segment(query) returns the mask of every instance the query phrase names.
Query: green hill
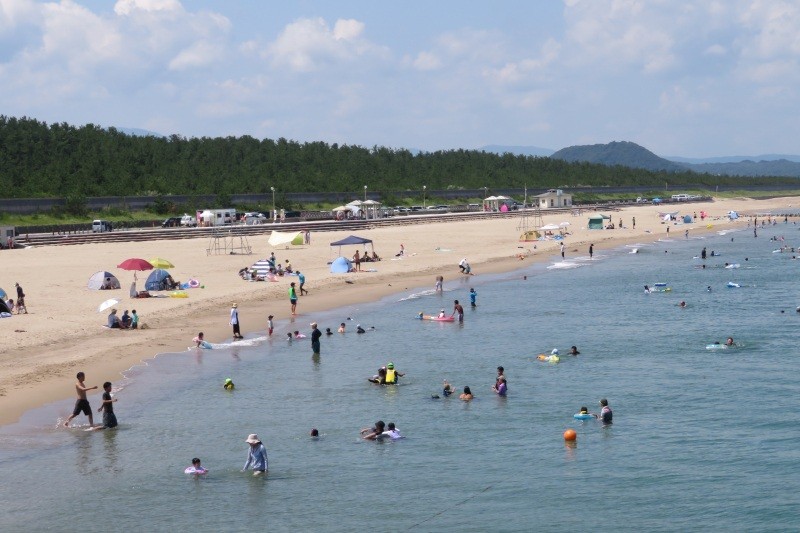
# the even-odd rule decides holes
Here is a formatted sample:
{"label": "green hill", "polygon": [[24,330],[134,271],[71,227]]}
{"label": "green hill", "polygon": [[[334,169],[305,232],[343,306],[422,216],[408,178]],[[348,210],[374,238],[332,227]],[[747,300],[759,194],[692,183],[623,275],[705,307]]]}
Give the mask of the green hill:
{"label": "green hill", "polygon": [[643,169],[653,171],[676,172],[686,172],[687,168],[681,165],[659,157],[650,151],[635,143],[626,141],[617,141],[606,144],[601,144],[567,147],[556,152],[549,157],[570,162],[583,162],[599,164],[610,166],[619,166]]}

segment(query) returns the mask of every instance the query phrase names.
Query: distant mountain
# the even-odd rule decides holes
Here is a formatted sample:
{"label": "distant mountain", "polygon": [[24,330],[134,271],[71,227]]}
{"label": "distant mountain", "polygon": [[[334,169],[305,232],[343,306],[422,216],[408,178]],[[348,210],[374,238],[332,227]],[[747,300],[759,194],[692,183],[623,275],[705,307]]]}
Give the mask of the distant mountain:
{"label": "distant mountain", "polygon": [[551,149],[532,146],[516,146],[494,145],[488,145],[478,149],[488,153],[494,153],[500,155],[507,153],[510,153],[516,155],[546,157],[551,156],[555,151]]}
{"label": "distant mountain", "polygon": [[675,156],[665,156],[666,159],[680,163],[696,164],[713,163],[737,163],[747,161],[753,162],[785,160],[800,163],[800,155],[774,154],[763,154],[756,156],[731,156],[700,158],[690,158]]}
{"label": "distant mountain", "polygon": [[131,136],[144,137],[164,137],[164,135],[162,134],[138,128],[129,128],[119,127],[115,128],[118,132],[126,134]]}
{"label": "distant mountain", "polygon": [[617,165],[634,168],[639,168],[654,171],[683,172],[687,171],[687,166],[676,163],[660,157],[633,142],[625,141],[617,141],[606,144],[602,144],[567,147],[559,150],[549,157],[564,160],[568,162],[586,162],[613,166]]}
{"label": "distant mountain", "polygon": [[743,176],[761,177],[768,176],[777,176],[800,177],[800,162],[791,161],[784,159],[770,161],[766,160],[758,161],[744,161],[733,163],[706,163],[702,164],[684,165],[690,170],[700,173],[706,173],[714,175]]}

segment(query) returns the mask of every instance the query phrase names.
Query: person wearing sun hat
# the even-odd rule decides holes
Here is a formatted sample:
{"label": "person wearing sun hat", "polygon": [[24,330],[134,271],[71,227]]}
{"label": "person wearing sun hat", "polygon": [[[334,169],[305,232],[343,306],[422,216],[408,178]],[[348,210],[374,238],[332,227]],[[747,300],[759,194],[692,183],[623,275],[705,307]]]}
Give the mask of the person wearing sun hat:
{"label": "person wearing sun hat", "polygon": [[263,444],[257,434],[250,434],[245,442],[247,442],[250,446],[247,461],[242,469],[243,472],[252,467],[254,476],[265,474],[268,470],[268,463],[267,452]]}
{"label": "person wearing sun hat", "polygon": [[238,311],[238,307],[237,303],[233,303],[231,308],[230,315],[230,323],[233,328],[233,339],[242,339],[243,337],[240,332],[240,325]]}
{"label": "person wearing sun hat", "polygon": [[393,362],[389,362],[386,366],[386,373],[385,384],[398,384],[398,378],[404,376],[405,374],[400,372],[396,370]]}

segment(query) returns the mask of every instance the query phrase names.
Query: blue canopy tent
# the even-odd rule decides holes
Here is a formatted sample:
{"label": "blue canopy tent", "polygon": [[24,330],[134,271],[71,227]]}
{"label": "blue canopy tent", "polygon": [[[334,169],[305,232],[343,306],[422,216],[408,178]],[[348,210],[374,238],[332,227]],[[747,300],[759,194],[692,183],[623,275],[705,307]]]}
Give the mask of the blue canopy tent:
{"label": "blue canopy tent", "polygon": [[688,215],[684,215],[683,220],[683,222],[687,224],[689,223],[693,223],[693,220],[692,215],[686,214]]}
{"label": "blue canopy tent", "polygon": [[350,260],[344,257],[339,256],[333,261],[330,266],[330,273],[346,273],[350,272],[352,268],[352,264]]}
{"label": "blue canopy tent", "polygon": [[165,279],[169,276],[169,271],[162,269],[153,269],[145,283],[145,290],[150,291],[170,290]]}
{"label": "blue canopy tent", "polygon": [[[361,245],[363,244],[366,248],[366,244],[370,244],[371,249],[372,247],[372,240],[351,235],[343,239],[335,242],[329,243],[331,247],[335,246],[339,246],[339,255],[341,255],[341,246],[354,245]],[[373,250],[374,253],[374,247]]]}

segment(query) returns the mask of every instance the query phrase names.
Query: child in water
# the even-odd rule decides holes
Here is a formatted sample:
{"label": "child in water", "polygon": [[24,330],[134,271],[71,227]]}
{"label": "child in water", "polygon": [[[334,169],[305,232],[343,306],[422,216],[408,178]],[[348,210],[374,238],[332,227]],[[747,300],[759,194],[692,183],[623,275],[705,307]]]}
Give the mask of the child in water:
{"label": "child in water", "polygon": [[231,378],[226,378],[224,383],[223,388],[228,391],[233,391],[235,388],[235,384],[233,383]]}
{"label": "child in water", "polygon": [[208,473],[208,470],[201,466],[201,460],[198,458],[192,458],[192,465],[185,469],[185,474],[196,475],[204,475]]}
{"label": "child in water", "polygon": [[443,382],[443,393],[444,397],[447,397],[451,395],[454,391],[454,389],[452,385],[445,379]]}

